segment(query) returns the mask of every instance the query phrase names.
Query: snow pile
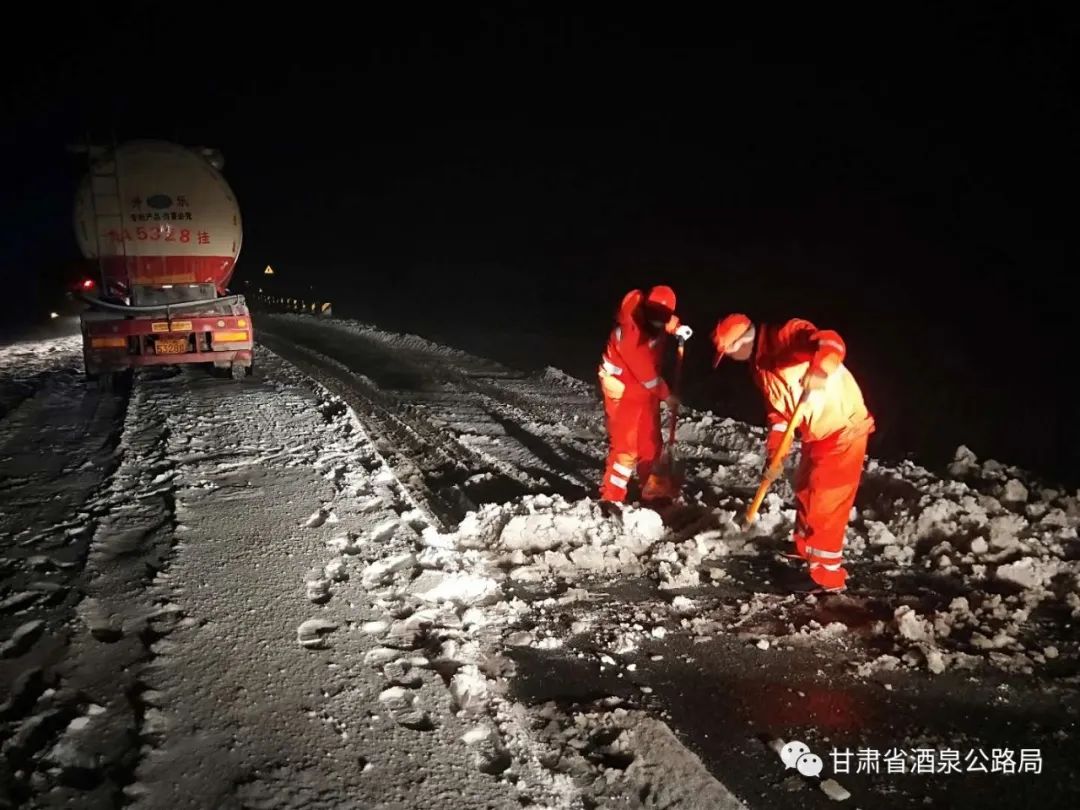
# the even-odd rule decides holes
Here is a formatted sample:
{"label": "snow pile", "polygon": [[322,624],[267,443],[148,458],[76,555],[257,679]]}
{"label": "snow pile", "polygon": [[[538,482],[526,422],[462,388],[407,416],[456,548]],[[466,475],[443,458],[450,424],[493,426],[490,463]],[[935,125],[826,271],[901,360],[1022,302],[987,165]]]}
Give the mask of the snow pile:
{"label": "snow pile", "polygon": [[[850,533],[865,539],[865,546],[849,541],[845,554],[857,575],[860,561],[892,563],[896,569],[885,574],[894,578],[907,569],[950,579],[949,590],[966,594],[937,609],[896,607],[893,621],[882,628],[882,633],[895,638],[906,661],[924,664],[934,673],[955,665],[968,666],[974,654],[1006,670],[1027,672],[1046,659],[1041,650],[1047,645],[1029,619],[1037,609],[1067,609],[1075,615],[1080,603],[1080,567],[1077,560],[1077,531],[1080,521],[1077,498],[1037,485],[1026,472],[990,461],[981,464],[969,449],[961,446],[948,470],[954,478],[940,479],[907,462],[892,468],[871,461],[864,487],[872,502],[851,525]],[[907,497],[872,499],[875,489],[903,492]]]}
{"label": "snow pile", "polygon": [[875,628],[876,635],[894,638],[894,655],[884,654],[875,661],[858,667],[860,674],[865,675],[875,670],[893,670],[901,663],[914,667],[923,667],[935,675],[949,669],[971,669],[984,662],[983,655],[993,665],[1007,671],[1032,674],[1034,665],[1056,656],[1056,648],[1043,646],[1037,639],[1025,640],[1025,628],[1032,610],[1024,606],[1018,597],[973,593],[970,598],[963,596],[954,597],[946,608],[923,614],[908,604],[896,607],[891,623],[879,622]]}
{"label": "snow pile", "polygon": [[532,495],[507,504],[491,504],[468,514],[455,531],[443,534],[431,527],[424,532],[422,541],[429,549],[486,550],[495,565],[508,571],[511,580],[528,581],[554,576],[572,579],[585,574],[641,574],[645,572],[642,559],[666,533],[660,516],[652,510],[630,506],[626,508],[620,522],[604,517],[595,501],[568,502],[560,496]]}

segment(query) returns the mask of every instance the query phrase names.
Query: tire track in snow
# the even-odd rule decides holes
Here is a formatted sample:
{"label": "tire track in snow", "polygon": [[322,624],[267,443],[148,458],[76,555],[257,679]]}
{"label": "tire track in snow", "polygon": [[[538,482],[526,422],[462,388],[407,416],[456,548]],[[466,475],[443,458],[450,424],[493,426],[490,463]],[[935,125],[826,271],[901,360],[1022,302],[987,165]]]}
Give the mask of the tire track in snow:
{"label": "tire track in snow", "polygon": [[260,343],[291,363],[349,404],[364,420],[375,428],[378,446],[399,479],[445,528],[456,524],[479,502],[510,499],[526,492],[537,484],[511,466],[463,444],[447,432],[423,419],[418,419],[400,410],[375,386],[343,365],[315,351],[263,332],[259,337]]}
{"label": "tire track in snow", "polygon": [[[310,359],[356,388],[369,400],[360,412],[372,417],[372,400],[408,425],[409,431],[422,439],[410,447],[411,456],[423,458],[427,449],[457,445],[452,454],[483,475],[501,475],[520,484],[517,492],[500,487],[497,477],[485,491],[475,477],[469,485],[470,509],[484,502],[500,502],[525,493],[559,494],[572,500],[591,495],[600,474],[606,448],[598,399],[584,384],[572,385],[554,376],[523,375],[489,361],[419,340],[308,319],[265,317],[258,338],[292,359]],[[399,436],[381,417],[380,430]]]}
{"label": "tire track in snow", "polygon": [[120,443],[128,400],[125,396],[103,395],[87,388],[76,370],[68,368],[61,341],[21,347],[18,357],[28,366],[57,364],[52,371],[41,371],[41,386],[0,423],[0,469],[7,482],[0,495],[0,535],[6,539],[0,550],[3,564],[0,568],[0,637],[8,639],[3,645],[3,676],[0,680],[0,736],[7,777],[0,776],[0,796],[19,802],[28,799],[34,781],[52,779],[45,772],[60,770],[61,778],[79,780],[87,776],[81,764],[56,760],[57,744],[68,728],[86,723],[88,714],[99,709],[84,694],[66,684],[64,662],[75,634],[71,621],[86,586],[84,572],[91,543],[104,511],[102,503],[120,461],[114,450]]}

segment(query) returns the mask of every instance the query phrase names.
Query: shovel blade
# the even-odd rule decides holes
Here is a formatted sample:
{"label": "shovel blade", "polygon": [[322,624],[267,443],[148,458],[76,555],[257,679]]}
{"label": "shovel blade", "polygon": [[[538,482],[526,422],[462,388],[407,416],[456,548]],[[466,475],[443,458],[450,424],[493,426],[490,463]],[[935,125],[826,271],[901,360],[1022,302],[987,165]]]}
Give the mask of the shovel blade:
{"label": "shovel blade", "polygon": [[685,479],[684,465],[672,454],[665,452],[656,463],[650,475],[642,487],[642,498],[647,501],[667,499],[672,500],[678,496],[680,492]]}

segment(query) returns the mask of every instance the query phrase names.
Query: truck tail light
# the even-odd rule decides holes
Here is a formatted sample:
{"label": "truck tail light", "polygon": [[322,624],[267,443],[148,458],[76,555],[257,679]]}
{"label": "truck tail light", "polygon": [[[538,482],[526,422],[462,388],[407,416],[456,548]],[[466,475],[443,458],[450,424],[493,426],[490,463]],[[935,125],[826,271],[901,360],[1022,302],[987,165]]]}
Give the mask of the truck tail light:
{"label": "truck tail light", "polygon": [[127,347],[127,341],[126,337],[120,336],[105,336],[101,337],[91,337],[90,342],[91,348],[120,348],[122,349]]}
{"label": "truck tail light", "polygon": [[234,330],[230,331],[217,331],[213,332],[213,339],[215,343],[239,342],[246,342],[250,340],[248,331],[244,330]]}

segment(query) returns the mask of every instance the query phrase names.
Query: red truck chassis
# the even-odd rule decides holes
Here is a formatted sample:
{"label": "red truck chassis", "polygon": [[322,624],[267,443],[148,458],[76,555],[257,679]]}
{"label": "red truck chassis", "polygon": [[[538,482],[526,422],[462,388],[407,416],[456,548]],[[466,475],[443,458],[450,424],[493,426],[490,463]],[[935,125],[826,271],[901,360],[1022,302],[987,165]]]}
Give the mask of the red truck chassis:
{"label": "red truck chassis", "polygon": [[82,317],[82,329],[85,367],[88,378],[141,366],[210,363],[219,368],[231,368],[234,378],[250,373],[253,360],[252,320],[243,307],[229,314],[176,314],[168,316],[127,316],[104,312],[85,312]]}

